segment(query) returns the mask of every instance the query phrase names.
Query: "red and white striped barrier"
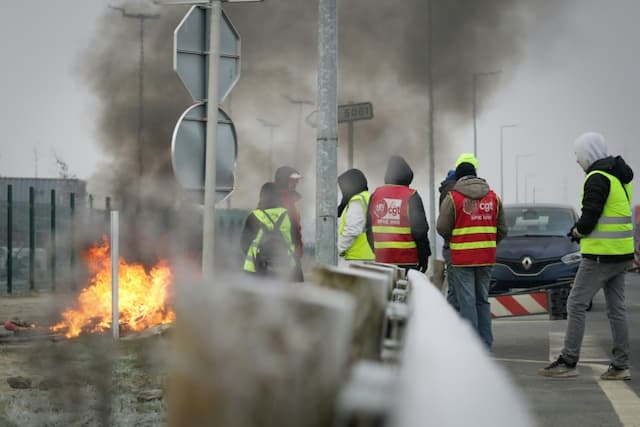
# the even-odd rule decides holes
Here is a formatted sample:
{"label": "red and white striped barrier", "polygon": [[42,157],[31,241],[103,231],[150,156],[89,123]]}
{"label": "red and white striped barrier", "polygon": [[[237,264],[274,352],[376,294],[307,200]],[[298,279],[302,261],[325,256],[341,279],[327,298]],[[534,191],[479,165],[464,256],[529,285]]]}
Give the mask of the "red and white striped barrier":
{"label": "red and white striped barrier", "polygon": [[489,299],[491,310],[491,314],[492,318],[538,314],[548,313],[548,306],[547,293],[543,291],[528,294],[510,295],[490,297]]}

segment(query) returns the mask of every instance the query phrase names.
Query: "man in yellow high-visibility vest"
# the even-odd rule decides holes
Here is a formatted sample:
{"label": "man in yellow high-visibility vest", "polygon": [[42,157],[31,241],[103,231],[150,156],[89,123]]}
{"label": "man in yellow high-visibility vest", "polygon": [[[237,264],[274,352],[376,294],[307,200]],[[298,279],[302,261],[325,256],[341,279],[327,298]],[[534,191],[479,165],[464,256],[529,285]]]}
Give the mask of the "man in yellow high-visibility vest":
{"label": "man in yellow high-visibility vest", "polygon": [[569,233],[572,238],[580,241],[582,259],[567,303],[568,321],[563,350],[557,360],[537,372],[543,376],[557,378],[575,377],[579,374],[576,369],[585,329],[585,313],[594,295],[602,288],[604,292],[613,339],[612,360],[608,370],[600,376],[604,380],[627,380],[631,378],[629,367],[629,337],[627,316],[624,300],[625,274],[633,259],[633,227],[631,209],[633,171],[620,156],[615,157],[609,156],[604,138],[598,133],[587,133],[580,136],[574,144],[577,161],[586,173],[583,187],[581,216]]}

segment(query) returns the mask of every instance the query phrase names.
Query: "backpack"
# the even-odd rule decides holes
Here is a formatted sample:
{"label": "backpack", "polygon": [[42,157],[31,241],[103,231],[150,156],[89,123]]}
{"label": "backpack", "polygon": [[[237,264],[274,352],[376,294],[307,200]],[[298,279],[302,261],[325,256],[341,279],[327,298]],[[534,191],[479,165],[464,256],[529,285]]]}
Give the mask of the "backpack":
{"label": "backpack", "polygon": [[287,215],[287,211],[282,213],[276,222],[263,210],[262,211],[273,225],[273,229],[268,229],[265,225],[261,223],[261,227],[263,234],[256,251],[255,264],[256,273],[271,276],[282,276],[289,275],[292,271],[290,245],[286,240],[280,231],[280,227],[284,219]]}

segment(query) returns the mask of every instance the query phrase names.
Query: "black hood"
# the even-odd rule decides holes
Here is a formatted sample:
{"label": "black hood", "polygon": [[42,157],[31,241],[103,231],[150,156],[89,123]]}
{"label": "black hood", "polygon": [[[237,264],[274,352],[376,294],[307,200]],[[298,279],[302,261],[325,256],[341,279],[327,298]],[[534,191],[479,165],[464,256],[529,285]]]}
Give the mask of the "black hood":
{"label": "black hood", "polygon": [[413,173],[411,168],[403,158],[399,156],[392,156],[389,160],[384,180],[385,184],[403,185],[408,186],[410,185],[413,179]]}
{"label": "black hood", "polygon": [[633,178],[633,171],[620,155],[615,157],[610,156],[596,161],[587,169],[587,173],[597,170],[606,172],[615,176],[624,184],[631,182]]}
{"label": "black hood", "polygon": [[259,201],[257,207],[259,209],[264,209],[275,208],[280,206],[280,200],[278,192],[276,187],[274,183],[269,182],[264,184],[261,189]]}
{"label": "black hood", "polygon": [[359,169],[350,169],[340,175],[337,179],[339,187],[342,193],[342,199],[338,207],[338,217],[341,217],[343,211],[352,197],[357,194],[368,189],[366,177],[364,175]]}

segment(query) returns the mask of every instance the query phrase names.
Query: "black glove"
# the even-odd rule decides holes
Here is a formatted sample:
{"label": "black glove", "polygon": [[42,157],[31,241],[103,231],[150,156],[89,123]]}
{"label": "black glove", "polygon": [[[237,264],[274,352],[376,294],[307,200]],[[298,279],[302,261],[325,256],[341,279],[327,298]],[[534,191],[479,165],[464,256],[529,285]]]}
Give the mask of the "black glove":
{"label": "black glove", "polygon": [[418,265],[418,270],[423,273],[427,273],[426,272],[428,268],[428,258],[423,262],[425,263],[420,262]]}
{"label": "black glove", "polygon": [[566,236],[571,238],[569,239],[573,242],[579,243],[582,236],[577,230],[575,224],[566,235],[568,235]]}

